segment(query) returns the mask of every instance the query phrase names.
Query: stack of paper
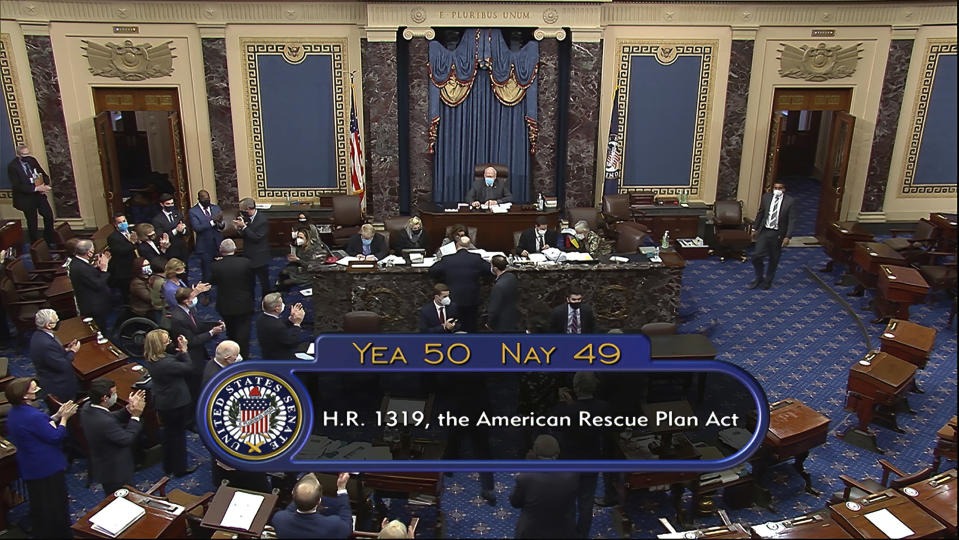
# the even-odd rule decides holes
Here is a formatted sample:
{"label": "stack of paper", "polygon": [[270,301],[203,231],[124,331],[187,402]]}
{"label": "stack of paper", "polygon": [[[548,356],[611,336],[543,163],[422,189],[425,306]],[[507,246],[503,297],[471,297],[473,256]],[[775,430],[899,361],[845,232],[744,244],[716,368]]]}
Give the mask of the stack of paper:
{"label": "stack of paper", "polygon": [[436,259],[435,257],[424,257],[423,262],[421,263],[415,263],[411,265],[414,268],[427,268],[431,266],[435,263]]}
{"label": "stack of paper", "polygon": [[340,258],[340,259],[336,261],[336,264],[343,266],[348,266],[350,261],[359,260],[355,257],[351,256],[347,256],[347,257]]}
{"label": "stack of paper", "polygon": [[90,518],[91,528],[101,533],[115,538],[124,531],[132,524],[145,515],[145,510],[140,506],[124,498],[117,498]]}
{"label": "stack of paper", "polygon": [[472,253],[478,254],[485,260],[489,261],[493,256],[499,255],[505,257],[505,253],[500,251],[488,251],[481,249],[476,249],[474,250],[468,250]]}
{"label": "stack of paper", "polygon": [[394,255],[389,255],[379,262],[385,265],[391,265],[389,264],[398,265],[406,265],[406,260],[402,257]]}
{"label": "stack of paper", "polygon": [[530,253],[528,256],[529,260],[537,264],[546,262],[547,260],[546,256],[541,253]]}
{"label": "stack of paper", "polygon": [[240,491],[236,491],[221,521],[220,526],[234,529],[249,530],[255,517],[259,510],[264,498],[262,495]]}
{"label": "stack of paper", "polygon": [[444,245],[439,248],[439,254],[441,257],[452,254],[456,252],[456,247],[455,243],[451,242]]}
{"label": "stack of paper", "polygon": [[567,252],[566,255],[566,260],[570,262],[586,262],[594,260],[589,253]]}

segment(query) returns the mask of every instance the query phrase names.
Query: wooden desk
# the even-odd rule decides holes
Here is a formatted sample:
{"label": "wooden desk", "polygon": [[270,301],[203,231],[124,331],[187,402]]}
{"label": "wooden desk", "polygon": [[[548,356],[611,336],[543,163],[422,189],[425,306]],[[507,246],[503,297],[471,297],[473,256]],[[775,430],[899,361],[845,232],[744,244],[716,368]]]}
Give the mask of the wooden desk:
{"label": "wooden desk", "polygon": [[86,342],[95,338],[97,331],[95,323],[84,323],[81,317],[75,317],[67,319],[61,319],[59,328],[53,333],[61,344],[66,345],[75,339],[81,342]]}
{"label": "wooden desk", "polygon": [[5,250],[11,247],[15,247],[15,254],[19,255],[21,251],[21,245],[24,241],[23,237],[22,224],[20,219],[14,220],[4,220],[0,226],[0,250]]}
{"label": "wooden desk", "polygon": [[95,340],[84,342],[75,354],[72,364],[77,377],[86,385],[93,380],[127,363],[128,356],[111,343],[100,344]]}
{"label": "wooden desk", "polygon": [[[132,369],[139,365],[135,363],[127,363],[107,372],[100,376],[114,380],[117,390],[117,406],[124,407],[128,404],[128,398],[133,390],[133,384],[140,380],[144,372]],[[144,411],[141,416],[143,423],[143,430],[148,448],[154,446],[159,443],[158,432],[160,422],[150,393],[148,390]]]}
{"label": "wooden desk", "polygon": [[13,486],[19,477],[19,472],[16,461],[17,448],[13,443],[0,436],[0,531],[5,530],[7,526],[7,514],[10,508],[24,502],[23,497],[14,490]]}
{"label": "wooden desk", "polygon": [[953,416],[951,420],[938,430],[937,435],[937,443],[933,451],[934,458],[933,465],[937,471],[942,458],[950,459],[954,461],[957,459],[957,426],[957,417]]}
{"label": "wooden desk", "polygon": [[947,527],[949,534],[955,536],[957,529],[957,469],[952,469],[928,479],[912,484],[899,490],[912,501]]}
{"label": "wooden desk", "polygon": [[728,526],[724,525],[719,526],[672,533],[666,533],[657,535],[657,539],[674,539],[679,540],[693,538],[724,539],[741,539],[752,538],[745,527],[737,523],[734,523]]}
{"label": "wooden desk", "polygon": [[929,354],[934,345],[936,330],[907,321],[895,319],[891,319],[882,335],[880,336],[881,346],[880,350],[912,363],[922,370],[926,365]]}
{"label": "wooden desk", "polygon": [[778,521],[769,522],[751,527],[753,538],[772,539],[819,539],[854,538],[831,517],[829,511],[824,509],[814,513],[799,517]]}
{"label": "wooden desk", "polygon": [[[242,490],[229,486],[220,486],[210,503],[209,507],[201,522],[201,527],[224,531],[236,534],[241,537],[259,538],[270,517],[278,499],[277,495]],[[263,500],[255,516],[249,529],[244,530],[225,527],[220,525],[227,510],[235,494],[242,491],[262,496]]]}
{"label": "wooden desk", "polygon": [[706,238],[704,220],[709,206],[703,203],[692,202],[686,207],[668,204],[638,205],[629,206],[634,221],[645,226],[654,239],[661,238],[664,232],[668,229],[672,238],[694,238],[698,236]]}
{"label": "wooden desk", "polygon": [[651,358],[656,359],[715,359],[717,351],[709,339],[701,334],[676,334],[674,335],[657,335],[649,336],[651,347]]}
{"label": "wooden desk", "polygon": [[936,251],[952,251],[956,250],[957,242],[957,214],[947,214],[939,212],[930,214],[929,221],[937,228],[937,236]]}
{"label": "wooden desk", "polygon": [[828,272],[832,271],[835,263],[852,266],[854,246],[858,242],[872,242],[874,235],[857,222],[845,221],[843,222],[834,222],[827,227],[822,242],[824,248],[830,259],[823,271]]}
{"label": "wooden desk", "polygon": [[890,247],[882,243],[872,242],[856,242],[853,251],[853,273],[860,283],[853,294],[861,294],[864,288],[874,289],[877,285],[877,281],[880,270],[880,265],[897,265],[902,266],[906,265],[905,258]]}
{"label": "wooden desk", "polygon": [[54,278],[46,290],[45,293],[52,308],[56,311],[61,319],[65,319],[75,317],[78,315],[76,303],[74,298],[72,284],[68,275],[62,275]]}
{"label": "wooden desk", "polygon": [[888,538],[885,534],[864,516],[882,510],[887,510],[914,533],[905,538],[926,538],[942,536],[947,528],[911,501],[905,496],[891,489],[852,501],[833,505],[829,507],[833,519],[855,538]]}
{"label": "wooden desk", "polygon": [[929,290],[929,286],[918,270],[910,267],[885,265],[880,265],[880,271],[878,275],[877,296],[874,300],[874,305],[878,320],[894,315],[898,319],[909,320],[909,305],[924,302]]}
{"label": "wooden desk", "polygon": [[[269,219],[269,246],[273,249],[290,249],[291,233],[299,224],[298,217],[301,212],[308,216],[312,224],[319,226],[332,223],[332,211],[331,206],[311,205],[274,205],[267,209],[261,210]],[[329,241],[323,240],[329,245]]]}
{"label": "wooden desk", "polygon": [[[166,511],[144,504],[139,504],[147,513],[131,525],[117,538],[186,538],[187,532],[186,518],[185,513],[174,515]],[[75,537],[82,538],[111,538],[92,529],[90,518],[117,498],[111,493],[103,500],[71,526]],[[138,492],[133,488],[127,486],[132,495]],[[137,503],[137,498],[128,496],[129,501]]]}
{"label": "wooden desk", "polygon": [[[916,367],[910,363],[883,352],[874,351],[867,354],[863,360],[854,364],[850,369],[847,385],[847,410],[856,412],[859,420],[859,426],[846,432],[842,437],[848,442],[855,443],[847,439],[851,432],[858,430],[862,435],[870,438],[874,444],[874,434],[869,433],[868,426],[873,420],[877,406],[892,407],[905,398],[906,394],[914,383]],[[891,428],[901,432],[895,422],[895,412],[886,413],[885,419]],[[869,448],[875,452],[879,449]]]}
{"label": "wooden desk", "polygon": [[419,214],[423,222],[423,226],[428,235],[430,242],[427,252],[432,252],[438,249],[446,233],[446,227],[460,223],[467,227],[477,227],[477,246],[488,251],[502,251],[510,254],[515,248],[512,233],[534,227],[539,216],[545,216],[549,221],[549,227],[557,231],[559,224],[559,211],[554,209],[541,212],[514,203],[509,212],[495,214],[489,211],[463,210],[456,212],[446,212],[438,205],[419,207]]}
{"label": "wooden desk", "polygon": [[[670,496],[676,519],[679,524],[685,523],[685,513],[682,507],[682,497],[687,485],[698,481],[701,473],[695,472],[630,472],[624,474],[624,482],[618,498],[621,505],[626,501],[626,492],[664,485],[670,485]],[[672,451],[669,460],[698,460],[701,456],[686,436],[680,432],[671,436]],[[625,439],[617,437],[617,447],[619,452],[626,460],[642,460],[657,459],[657,456],[641,452],[639,448],[632,443],[632,439]],[[627,516],[625,510],[620,507],[617,511],[624,535],[632,531],[632,525]]]}
{"label": "wooden desk", "polygon": [[821,494],[812,487],[811,476],[804,470],[804,462],[812,449],[826,442],[830,419],[796,399],[786,399],[770,405],[770,424],[763,443],[768,454],[755,462],[757,478],[762,478],[764,472],[770,466],[794,458],[793,467],[805,482],[805,491],[817,496]]}

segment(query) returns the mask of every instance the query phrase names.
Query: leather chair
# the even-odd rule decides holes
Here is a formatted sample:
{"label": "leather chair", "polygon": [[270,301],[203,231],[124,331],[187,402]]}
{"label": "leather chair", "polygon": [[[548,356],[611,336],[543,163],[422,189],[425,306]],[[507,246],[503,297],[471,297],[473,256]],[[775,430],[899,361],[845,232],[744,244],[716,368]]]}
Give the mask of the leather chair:
{"label": "leather chair", "polygon": [[616,194],[614,195],[602,195],[602,213],[607,225],[611,227],[620,222],[627,222],[632,221],[632,214],[629,203],[629,194]]}
{"label": "leather chair", "polygon": [[[477,238],[478,236],[478,231],[477,227],[473,226],[467,226],[467,234],[471,240],[472,244],[477,247],[479,247]],[[444,233],[444,238],[448,238],[451,233],[453,226],[447,226]]]}
{"label": "leather chair", "polygon": [[6,274],[18,289],[38,287],[42,286],[45,287],[56,277],[64,274],[63,269],[42,269],[28,270],[25,264],[21,258],[9,260],[5,263]]}
{"label": "leather chair", "polygon": [[[834,492],[830,498],[829,505],[838,504],[850,500],[858,499],[889,489],[898,489],[923,480],[931,476],[935,470],[931,466],[912,474],[907,474],[884,459],[879,459],[878,463],[882,469],[882,476],[879,482],[870,478],[858,481],[846,475],[838,476],[846,486],[842,491]],[[900,478],[890,479],[891,474],[896,474]]]}
{"label": "leather chair", "polygon": [[[907,263],[912,263],[923,258],[925,251],[933,248],[937,242],[938,230],[932,222],[927,219],[923,218],[917,222],[915,229],[890,229],[893,237],[883,241],[883,243],[900,253],[906,259]],[[898,236],[903,233],[911,233],[910,237]]]}
{"label": "leather chair", "polygon": [[675,335],[677,331],[677,323],[659,322],[652,322],[643,325],[640,330],[641,333],[648,336],[659,335]]}
{"label": "leather chair", "polygon": [[43,294],[47,286],[17,288],[12,280],[6,276],[0,276],[0,302],[9,320],[13,322],[17,331],[18,339],[24,342],[29,332],[35,329],[35,315],[39,309],[51,307]]}
{"label": "leather chair", "polygon": [[497,178],[508,181],[509,179],[509,169],[507,165],[495,163],[482,163],[474,166],[474,180],[480,180],[484,178],[485,169],[489,167],[496,168]]}
{"label": "leather chair", "polygon": [[746,260],[745,250],[752,242],[751,234],[747,227],[751,221],[743,217],[742,201],[723,200],[714,202],[714,242],[711,246],[710,254],[717,254],[723,262],[728,256],[737,256],[742,262]]}
{"label": "leather chair", "polygon": [[358,233],[360,228],[365,222],[365,217],[362,210],[361,197],[353,195],[337,195],[332,198],[333,208],[333,245],[339,248],[344,248],[354,234]]}
{"label": "leather chair", "polygon": [[39,239],[32,243],[30,249],[31,259],[35,268],[44,269],[57,269],[60,274],[66,274],[66,269],[62,266],[65,261],[65,252],[62,250],[51,250],[44,239]]}
{"label": "leather chair", "polygon": [[582,220],[587,222],[592,230],[599,232],[600,222],[600,212],[594,207],[572,207],[567,209],[567,217],[570,228],[574,227],[577,222]]}
{"label": "leather chair", "polygon": [[374,334],[380,332],[381,324],[381,316],[375,312],[367,311],[353,311],[344,314],[342,323],[343,329],[343,333],[350,334]]}
{"label": "leather chair", "polygon": [[387,247],[389,252],[390,249],[391,241],[392,234],[388,231],[377,231],[376,234],[381,235],[379,236],[383,237],[384,243]]}
{"label": "leather chair", "polygon": [[[952,291],[955,297],[957,278],[957,265],[954,252],[925,251],[923,254],[926,259],[926,264],[918,264],[918,270],[929,285],[933,295],[936,291]],[[943,261],[936,264],[938,257],[952,257],[951,261],[947,262]]]}
{"label": "leather chair", "polygon": [[[649,235],[640,224],[631,224],[624,222],[617,224],[615,228],[616,234],[615,252],[627,254],[632,253],[637,253],[641,246],[649,245]],[[639,225],[635,228],[633,225]]]}
{"label": "leather chair", "polygon": [[384,223],[385,229],[389,236],[391,242],[389,246],[392,252],[399,253],[399,248],[395,245],[403,230],[406,226],[410,218],[407,216],[396,216],[392,217],[384,218]]}
{"label": "leather chair", "polygon": [[64,246],[69,239],[78,238],[77,234],[72,229],[69,222],[61,222],[54,225],[54,237],[58,246]]}
{"label": "leather chair", "polygon": [[95,251],[100,252],[104,250],[107,246],[107,239],[115,229],[112,223],[103,226],[94,233],[90,238],[93,242]]}

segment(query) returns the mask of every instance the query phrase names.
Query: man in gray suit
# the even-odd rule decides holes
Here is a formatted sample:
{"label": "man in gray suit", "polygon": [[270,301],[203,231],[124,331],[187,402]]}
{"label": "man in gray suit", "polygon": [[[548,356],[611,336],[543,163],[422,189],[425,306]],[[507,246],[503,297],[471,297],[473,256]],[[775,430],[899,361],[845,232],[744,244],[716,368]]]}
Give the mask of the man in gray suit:
{"label": "man in gray suit", "polygon": [[475,180],[465,199],[476,209],[482,205],[493,206],[503,203],[512,202],[512,196],[506,179],[497,179],[496,174],[496,169],[493,167],[487,167],[484,172],[484,178]]}
{"label": "man in gray suit", "polygon": [[[773,191],[763,195],[760,208],[754,223],[753,239],[755,240],[755,250],[751,258],[757,277],[746,286],[750,289],[754,289],[760,285],[765,291],[771,288],[782,250],[789,243],[796,225],[798,209],[795,203],[795,199],[785,194],[787,185],[781,181],[776,181],[773,186]],[[769,263],[764,275],[764,258],[769,258]]]}

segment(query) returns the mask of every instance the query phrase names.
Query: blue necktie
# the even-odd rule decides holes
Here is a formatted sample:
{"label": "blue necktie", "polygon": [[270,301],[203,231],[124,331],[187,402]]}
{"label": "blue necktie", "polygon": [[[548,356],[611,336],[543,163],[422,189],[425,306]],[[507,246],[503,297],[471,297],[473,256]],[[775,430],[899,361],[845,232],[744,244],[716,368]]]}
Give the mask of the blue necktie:
{"label": "blue necktie", "polygon": [[21,163],[25,173],[28,177],[32,177],[32,172],[31,167],[26,160],[21,160]]}

